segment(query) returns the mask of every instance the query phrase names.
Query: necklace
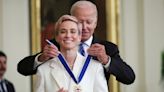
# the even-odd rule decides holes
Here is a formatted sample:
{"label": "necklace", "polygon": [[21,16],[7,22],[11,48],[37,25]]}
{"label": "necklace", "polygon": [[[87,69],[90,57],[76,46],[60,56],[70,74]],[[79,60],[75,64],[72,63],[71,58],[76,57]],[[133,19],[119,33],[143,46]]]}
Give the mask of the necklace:
{"label": "necklace", "polygon": [[70,69],[72,70],[74,65],[75,64],[69,64]]}

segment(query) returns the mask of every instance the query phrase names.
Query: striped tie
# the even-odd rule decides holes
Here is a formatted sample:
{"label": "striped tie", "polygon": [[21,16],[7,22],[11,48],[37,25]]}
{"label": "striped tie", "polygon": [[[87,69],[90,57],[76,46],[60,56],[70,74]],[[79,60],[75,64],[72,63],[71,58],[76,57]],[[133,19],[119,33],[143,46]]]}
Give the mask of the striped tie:
{"label": "striped tie", "polygon": [[85,53],[83,45],[85,43],[81,43],[79,49],[79,53],[80,51],[81,55],[85,56]]}

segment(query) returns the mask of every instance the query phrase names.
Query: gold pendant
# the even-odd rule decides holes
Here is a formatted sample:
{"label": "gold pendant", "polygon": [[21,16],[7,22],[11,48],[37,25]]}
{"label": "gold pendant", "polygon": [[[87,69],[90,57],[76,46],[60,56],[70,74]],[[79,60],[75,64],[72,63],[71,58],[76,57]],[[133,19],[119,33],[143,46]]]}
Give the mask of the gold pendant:
{"label": "gold pendant", "polygon": [[74,92],[82,92],[82,90],[80,86],[78,85],[77,84],[74,88]]}

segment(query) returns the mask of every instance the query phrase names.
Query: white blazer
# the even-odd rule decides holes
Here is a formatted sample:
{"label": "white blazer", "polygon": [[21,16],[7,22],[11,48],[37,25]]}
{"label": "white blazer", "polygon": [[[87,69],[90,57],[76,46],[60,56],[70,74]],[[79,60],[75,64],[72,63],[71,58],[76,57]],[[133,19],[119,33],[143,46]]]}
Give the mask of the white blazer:
{"label": "white blazer", "polygon": [[[50,60],[43,64],[39,67],[38,68],[37,75],[36,88],[36,92],[56,92],[60,89],[58,88],[63,88],[67,90],[69,91],[67,92],[75,92],[74,90],[76,89],[77,85],[70,76],[67,72],[62,64],[59,60],[58,58],[54,58]],[[81,81],[78,85],[82,91],[80,92],[108,92],[107,82],[105,78],[103,67],[99,62],[92,59],[91,60],[85,73],[82,80]],[[74,66],[72,71],[76,78],[77,80],[78,78],[80,73],[86,59],[86,58],[81,55],[82,54],[77,53],[77,56],[75,61]]]}

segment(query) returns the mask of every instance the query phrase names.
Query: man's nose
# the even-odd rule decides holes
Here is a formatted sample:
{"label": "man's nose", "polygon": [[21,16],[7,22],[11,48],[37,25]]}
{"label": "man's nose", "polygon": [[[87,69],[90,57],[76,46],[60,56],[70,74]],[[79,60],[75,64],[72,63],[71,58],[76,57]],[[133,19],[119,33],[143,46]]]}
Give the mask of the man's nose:
{"label": "man's nose", "polygon": [[82,29],[86,29],[86,23],[84,21],[82,24]]}

